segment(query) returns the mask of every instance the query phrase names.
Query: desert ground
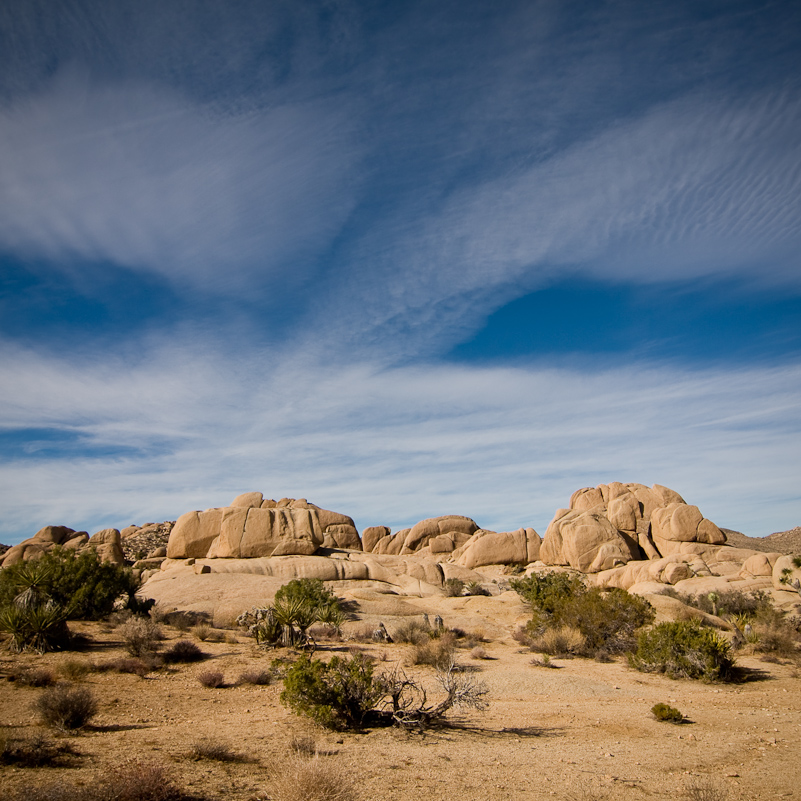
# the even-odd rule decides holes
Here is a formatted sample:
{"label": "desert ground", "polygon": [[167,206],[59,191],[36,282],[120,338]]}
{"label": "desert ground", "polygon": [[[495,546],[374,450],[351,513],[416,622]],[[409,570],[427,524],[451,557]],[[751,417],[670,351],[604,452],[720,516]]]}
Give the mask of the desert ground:
{"label": "desert ground", "polygon": [[[329,732],[280,704],[281,678],[266,686],[235,685],[243,671],[269,670],[275,659],[289,655],[284,650],[263,650],[240,632],[227,631],[225,641],[198,643],[209,656],[202,663],[165,667],[142,678],[127,673],[90,671],[78,681],[95,692],[101,706],[92,723],[76,736],[56,735],[69,741],[77,753],[68,766],[37,768],[0,766],[0,783],[8,791],[51,783],[88,784],[132,759],[165,765],[183,787],[201,797],[245,801],[271,798],[271,783],[292,755],[292,745],[313,743],[322,762],[347,771],[363,801],[407,801],[424,797],[446,801],[486,801],[490,799],[706,799],[754,801],[801,797],[801,682],[795,661],[766,662],[755,656],[737,657],[746,674],[740,683],[709,684],[635,672],[622,657],[606,664],[584,659],[553,659],[553,668],[531,664],[535,656],[509,636],[491,636],[481,645],[487,658],[475,659],[467,648],[457,651],[460,664],[489,687],[489,707],[484,711],[450,712],[443,726],[420,733],[380,727],[357,733]],[[117,629],[107,622],[70,624],[87,641],[81,651],[41,655],[0,652],[0,736],[28,736],[45,731],[30,707],[42,690],[10,680],[26,667],[48,667],[56,674],[75,673],[75,662],[90,666],[127,656]],[[378,670],[408,663],[409,645],[353,642],[321,642],[318,656],[360,650],[376,658]],[[244,760],[224,762],[192,757],[196,743],[222,743]],[[687,721],[678,725],[657,722],[649,710],[660,701],[682,710]],[[223,672],[227,686],[207,690],[196,677],[209,669]],[[415,665],[405,670],[434,687],[434,669]],[[193,635],[165,625],[165,646]]]}

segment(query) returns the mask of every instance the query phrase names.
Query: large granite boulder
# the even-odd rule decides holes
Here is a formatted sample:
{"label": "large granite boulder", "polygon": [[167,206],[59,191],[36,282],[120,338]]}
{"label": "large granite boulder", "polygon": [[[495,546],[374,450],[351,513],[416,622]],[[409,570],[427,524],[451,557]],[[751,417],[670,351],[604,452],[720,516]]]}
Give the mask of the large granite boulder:
{"label": "large granite boulder", "polygon": [[412,528],[400,530],[392,536],[387,528],[383,534],[377,528],[365,530],[370,532],[369,542],[373,546],[368,549],[364,544],[365,550],[384,555],[408,555],[425,549],[433,541],[437,541],[431,550],[436,553],[450,553],[466,542],[479,528],[478,524],[469,517],[457,515],[447,515],[419,521]]}
{"label": "large granite boulder", "polygon": [[353,521],[349,516],[319,508],[304,499],[265,500],[260,492],[252,492],[237,496],[229,507],[187,512],[179,518],[172,530],[167,548],[167,556],[172,559],[191,558],[248,558],[290,555],[312,555],[321,547],[361,550],[361,542]]}
{"label": "large granite boulder", "polygon": [[[651,487],[634,483],[613,482],[578,490],[571,496],[569,509],[559,509],[546,531],[539,558],[547,564],[568,566],[590,573],[607,570],[632,560],[658,560],[671,554],[689,552],[685,544],[722,545],[727,539],[716,525],[702,515],[698,508],[687,504],[677,492],[656,483]],[[671,568],[671,573],[677,575],[681,568]]]}
{"label": "large granite boulder", "polygon": [[[522,528],[512,532],[496,532],[481,530],[472,535],[468,541],[453,553],[452,559],[458,564],[470,569],[490,565],[526,564],[536,561],[539,557],[541,542],[539,535],[533,528]],[[433,552],[434,547],[432,543],[431,547]]]}

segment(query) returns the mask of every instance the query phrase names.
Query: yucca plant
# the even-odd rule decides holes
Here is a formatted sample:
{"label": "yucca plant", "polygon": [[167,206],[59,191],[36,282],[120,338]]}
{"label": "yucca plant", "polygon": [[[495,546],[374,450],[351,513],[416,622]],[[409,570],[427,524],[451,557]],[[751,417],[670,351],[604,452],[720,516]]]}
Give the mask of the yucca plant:
{"label": "yucca plant", "polygon": [[42,603],[24,606],[12,603],[0,610],[0,630],[6,631],[10,636],[10,648],[17,653],[28,650],[44,653],[59,647],[69,638],[69,631],[66,624],[67,611],[50,601]]}

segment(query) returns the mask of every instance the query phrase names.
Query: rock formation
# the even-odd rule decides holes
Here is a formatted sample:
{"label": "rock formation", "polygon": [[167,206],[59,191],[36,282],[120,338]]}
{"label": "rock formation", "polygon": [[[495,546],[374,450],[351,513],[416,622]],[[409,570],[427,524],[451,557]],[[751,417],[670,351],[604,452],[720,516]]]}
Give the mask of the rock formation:
{"label": "rock formation", "polygon": [[657,559],[682,551],[684,542],[720,545],[726,542],[725,535],[713,522],[703,517],[698,507],[687,504],[676,491],[656,484],[649,488],[642,484],[614,482],[578,490],[571,496],[569,509],[559,509],[546,532],[539,557],[545,564],[567,566],[586,573],[596,573],[634,560]]}
{"label": "rock formation", "polygon": [[171,532],[166,554],[170,559],[191,558],[247,558],[289,555],[313,555],[320,547],[361,549],[361,542],[352,519],[345,515],[322,509],[302,499],[265,500],[260,492],[250,492],[239,496],[227,507],[187,512],[177,520]]}
{"label": "rock formation", "polygon": [[86,531],[77,531],[65,526],[45,526],[32,537],[10,548],[4,555],[0,556],[0,565],[7,567],[21,561],[36,559],[54,547],[59,546],[81,552],[88,548],[95,549],[102,560],[123,564],[124,558],[121,543],[120,532],[116,529],[105,529],[97,532],[90,538]]}

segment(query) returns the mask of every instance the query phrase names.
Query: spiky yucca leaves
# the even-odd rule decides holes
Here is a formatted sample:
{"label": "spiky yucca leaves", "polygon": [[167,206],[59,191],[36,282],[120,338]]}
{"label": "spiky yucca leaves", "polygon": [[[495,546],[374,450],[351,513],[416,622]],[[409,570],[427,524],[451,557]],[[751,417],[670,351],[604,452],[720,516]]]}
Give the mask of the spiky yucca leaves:
{"label": "spiky yucca leaves", "polygon": [[19,605],[12,603],[0,609],[0,630],[7,632],[10,636],[9,648],[17,653],[27,650],[31,650],[42,653],[62,647],[69,638],[69,631],[66,624],[68,615],[66,610],[50,601],[33,605]]}

